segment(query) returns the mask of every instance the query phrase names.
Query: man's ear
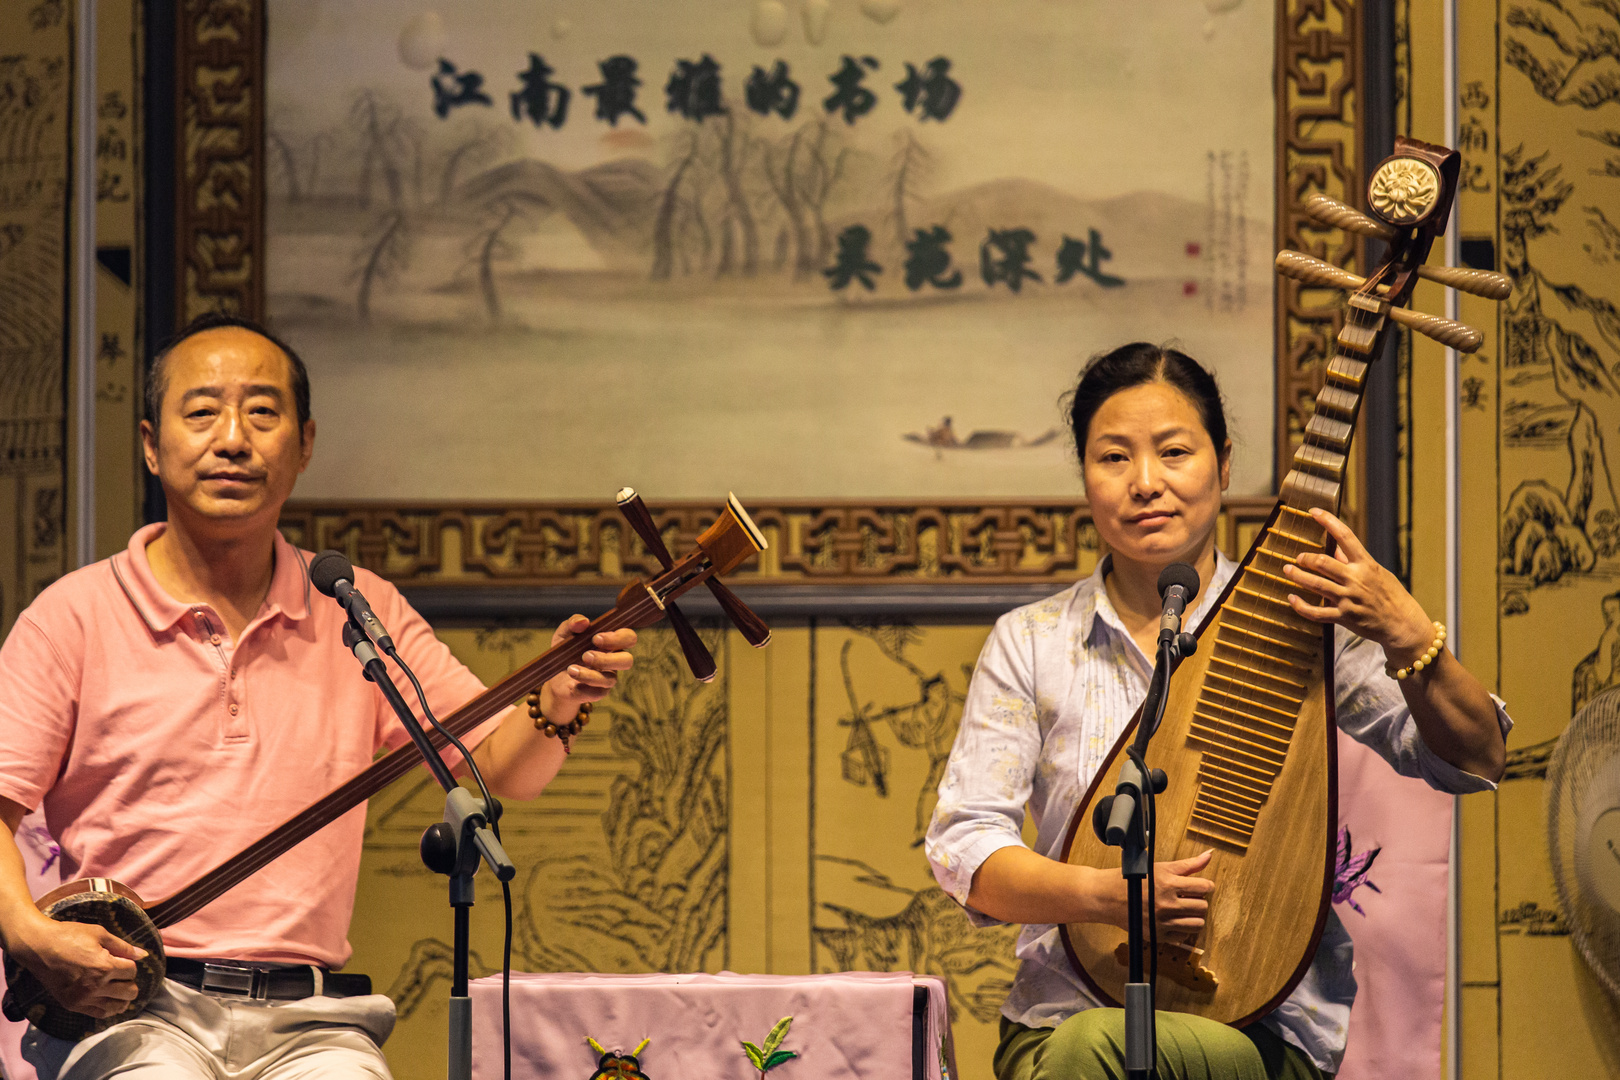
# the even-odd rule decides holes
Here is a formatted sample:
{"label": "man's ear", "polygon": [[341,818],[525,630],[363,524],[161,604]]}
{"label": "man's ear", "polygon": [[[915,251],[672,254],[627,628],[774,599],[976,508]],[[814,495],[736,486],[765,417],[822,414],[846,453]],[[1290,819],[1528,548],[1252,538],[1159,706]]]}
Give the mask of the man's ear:
{"label": "man's ear", "polygon": [[312,418],[304,422],[301,431],[301,461],[299,470],[300,474],[306,469],[311,459],[316,432],[316,421]]}
{"label": "man's ear", "polygon": [[139,425],[143,451],[143,457],[149,473],[154,476],[158,475],[157,448],[157,432],[151,422],[143,419]]}

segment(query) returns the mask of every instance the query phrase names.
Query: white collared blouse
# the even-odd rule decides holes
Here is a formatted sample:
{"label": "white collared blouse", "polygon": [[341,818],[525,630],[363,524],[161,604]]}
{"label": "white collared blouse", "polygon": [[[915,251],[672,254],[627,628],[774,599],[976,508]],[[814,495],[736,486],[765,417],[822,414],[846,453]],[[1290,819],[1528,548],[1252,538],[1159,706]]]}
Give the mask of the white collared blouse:
{"label": "white collared blouse", "polygon": [[[1096,772],[1146,695],[1153,664],[1126,630],[1105,591],[1106,557],[1091,576],[1057,594],[999,618],[979,658],[926,840],[926,853],[940,886],[962,906],[976,926],[999,922],[967,906],[974,873],[994,851],[1021,843],[1026,806],[1037,828],[1034,851],[1059,859],[1070,818]],[[1385,674],[1382,648],[1339,627],[1336,634],[1336,719],[1341,729],[1385,758],[1402,775],[1420,777],[1437,790],[1456,793],[1492,790],[1495,784],[1452,766],[1425,746],[1397,684]],[[1331,910],[1318,952],[1307,975],[1289,998],[1262,1022],[1305,1053],[1320,1069],[1335,1073],[1342,1058],[1355,985],[1350,937]],[[1001,1014],[1028,1027],[1054,1027],[1074,1013],[1100,1005],[1071,969],[1055,925],[1024,925],[1016,947],[1021,964]],[[1237,566],[1219,553],[1214,578],[1201,593],[1186,625],[1201,623]],[[1498,720],[1505,736],[1512,722],[1497,699]]]}

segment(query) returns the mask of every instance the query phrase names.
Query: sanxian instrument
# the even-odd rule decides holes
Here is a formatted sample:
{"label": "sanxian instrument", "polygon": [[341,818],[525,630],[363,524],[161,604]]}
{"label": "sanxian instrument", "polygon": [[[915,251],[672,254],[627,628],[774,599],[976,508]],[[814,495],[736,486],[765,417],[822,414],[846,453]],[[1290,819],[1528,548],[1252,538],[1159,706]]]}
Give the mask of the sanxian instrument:
{"label": "sanxian instrument", "polygon": [[[56,1038],[77,1040],[142,1012],[165,977],[166,962],[159,931],[192,915],[296,845],[416,768],[423,760],[412,743],[384,755],[358,775],[174,895],[155,902],[143,900],[129,887],[105,877],[67,882],[36,901],[41,910],[55,920],[96,924],[147,951],[137,966],[137,996],[128,1009],[112,1018],[95,1018],[65,1008],[50,997],[38,980],[7,956],[4,1014],[14,1021],[26,1020]],[[766,540],[734,495],[696,542],[695,549],[677,561],[671,557],[650,513],[632,489],[623,489],[617,498],[623,515],[664,570],[650,580],[636,579],[622,589],[614,608],[593,620],[585,630],[539,657],[444,718],[441,725],[459,737],[513,705],[582,658],[596,634],[625,628],[640,629],[670,615],[693,673],[705,681],[716,673],[713,659],[674,601],[697,585],[707,585],[745,639],[758,648],[770,639],[769,627],[717,579],[766,547]],[[427,732],[435,749],[442,751],[449,741],[436,730]]]}

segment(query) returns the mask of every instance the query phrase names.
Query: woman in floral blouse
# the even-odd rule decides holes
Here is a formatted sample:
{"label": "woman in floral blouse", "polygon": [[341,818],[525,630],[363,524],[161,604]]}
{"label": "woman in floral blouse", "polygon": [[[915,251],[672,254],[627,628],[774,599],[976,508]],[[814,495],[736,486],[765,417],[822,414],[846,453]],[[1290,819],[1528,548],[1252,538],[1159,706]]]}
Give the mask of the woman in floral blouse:
{"label": "woman in floral blouse", "polygon": [[[1101,1007],[1069,966],[1059,938],[1058,925],[1079,922],[1127,923],[1126,890],[1118,872],[1065,864],[1060,855],[1070,816],[1147,691],[1161,614],[1157,577],[1170,562],[1189,562],[1204,583],[1185,625],[1199,624],[1237,567],[1215,548],[1215,526],[1230,473],[1231,441],[1214,379],[1192,359],[1173,349],[1135,342],[1093,359],[1070,398],[1072,427],[1093,520],[1109,552],[1089,579],[998,620],[975,672],[925,848],[937,879],[976,924],[1023,923],[1017,949],[1021,964],[1003,1011],[1002,1036],[994,1064],[997,1080],[1068,1080],[1122,1076],[1123,1012]],[[1288,602],[1306,620],[1335,624],[1336,719],[1340,727],[1407,774],[1447,792],[1492,790],[1504,767],[1506,711],[1442,646],[1433,660],[1399,681],[1390,674],[1423,658],[1439,638],[1438,625],[1337,517],[1318,511],[1316,517],[1336,543],[1336,555],[1304,554],[1284,572],[1299,591]],[[1270,1015],[1240,1031],[1190,1014],[1160,1013],[1157,1024],[1160,1077],[1322,1077],[1340,1066],[1355,987],[1349,937],[1331,912],[1318,952],[1299,988]],[[1214,885],[1201,875],[1208,852],[1156,865],[1154,899],[1161,929],[1200,929]],[[1033,851],[1020,837],[1026,807],[1038,827]]]}

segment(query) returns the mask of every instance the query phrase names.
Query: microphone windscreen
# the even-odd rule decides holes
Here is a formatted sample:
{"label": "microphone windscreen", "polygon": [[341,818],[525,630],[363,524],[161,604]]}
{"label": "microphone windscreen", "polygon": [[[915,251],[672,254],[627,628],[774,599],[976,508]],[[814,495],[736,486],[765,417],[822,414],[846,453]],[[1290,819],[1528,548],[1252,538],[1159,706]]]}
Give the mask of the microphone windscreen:
{"label": "microphone windscreen", "polygon": [[338,551],[329,549],[321,552],[312,559],[309,568],[310,580],[317,590],[328,596],[335,596],[335,586],[338,580],[354,581],[354,571],[352,565],[345,555]]}
{"label": "microphone windscreen", "polygon": [[1183,587],[1189,601],[1197,595],[1200,587],[1199,575],[1193,567],[1186,563],[1178,562],[1166,566],[1159,577],[1157,585],[1160,596],[1164,597],[1171,585],[1179,585]]}

